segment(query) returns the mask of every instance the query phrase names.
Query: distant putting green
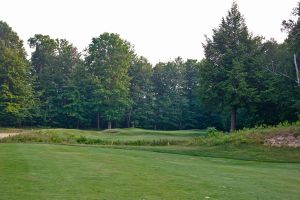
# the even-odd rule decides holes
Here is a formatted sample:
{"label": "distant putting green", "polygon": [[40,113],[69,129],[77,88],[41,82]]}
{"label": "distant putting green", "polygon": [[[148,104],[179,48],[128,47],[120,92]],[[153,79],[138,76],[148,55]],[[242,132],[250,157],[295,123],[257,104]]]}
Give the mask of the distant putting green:
{"label": "distant putting green", "polygon": [[109,200],[118,199],[138,200],[181,199],[240,199],[255,200],[259,199],[268,200],[280,200],[284,199],[295,200],[300,199],[300,163],[281,163],[246,161],[230,159],[216,158],[141,151],[83,146],[85,147],[45,144],[0,144],[0,200],[29,199],[27,200],[42,199],[105,199]]}

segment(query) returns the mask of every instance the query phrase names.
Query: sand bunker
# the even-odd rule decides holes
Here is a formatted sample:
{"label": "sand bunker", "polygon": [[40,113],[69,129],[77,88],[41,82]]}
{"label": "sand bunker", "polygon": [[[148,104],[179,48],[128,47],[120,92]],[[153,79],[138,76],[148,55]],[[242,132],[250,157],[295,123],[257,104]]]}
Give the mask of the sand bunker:
{"label": "sand bunker", "polygon": [[0,139],[7,137],[17,135],[21,133],[0,133]]}

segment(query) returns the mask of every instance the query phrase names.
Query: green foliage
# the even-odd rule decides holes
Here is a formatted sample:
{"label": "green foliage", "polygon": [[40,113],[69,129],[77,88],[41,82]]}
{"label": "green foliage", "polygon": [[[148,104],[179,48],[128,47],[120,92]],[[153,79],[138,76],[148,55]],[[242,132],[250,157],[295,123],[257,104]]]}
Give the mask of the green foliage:
{"label": "green foliage", "polygon": [[182,86],[181,86],[185,92],[184,94],[186,101],[186,105],[183,112],[183,120],[184,128],[189,129],[193,129],[197,128],[200,129],[204,129],[210,126],[215,126],[221,128],[219,116],[216,112],[213,112],[206,107],[203,102],[199,101],[199,93],[198,88],[200,83],[198,78],[202,75],[201,72],[201,62],[194,60],[188,59],[183,66],[183,74],[184,80]]}
{"label": "green foliage", "polygon": [[[82,120],[82,106],[79,102],[78,91],[74,84],[75,80],[74,79],[76,71],[81,65],[80,55],[75,47],[66,40],[64,39],[53,39],[46,35],[38,34],[28,40],[31,48],[34,48],[31,59],[32,65],[32,70],[33,74],[36,78],[35,84],[36,94],[40,105],[36,108],[36,118],[38,124],[56,126],[66,126],[66,123],[75,124],[68,118],[75,118],[77,126],[80,120]],[[72,106],[75,100],[78,103],[75,108]]]}
{"label": "green foliage", "polygon": [[23,42],[19,38],[17,34],[4,22],[0,21],[0,121],[0,125],[4,125],[8,126],[15,125],[19,126],[31,118],[31,112],[34,105],[35,104],[33,96],[32,84],[32,79],[28,62],[26,59],[26,54],[23,46]]}
{"label": "green foliage", "polygon": [[265,139],[270,136],[274,136],[280,134],[284,135],[291,134],[297,136],[300,134],[300,130],[299,121],[294,123],[290,123],[286,121],[275,126],[262,125],[251,128],[245,128],[241,130],[236,131],[230,134],[224,132],[220,132],[213,128],[207,128],[208,136],[206,137],[202,137],[196,138],[192,141],[191,145],[202,145],[206,146],[206,145],[210,146],[221,145],[230,145],[237,146],[246,144],[247,145],[262,145],[265,143]]}
{"label": "green foliage", "polygon": [[300,43],[300,2],[297,3],[297,8],[296,6],[291,14],[297,18],[296,20],[288,19],[290,20],[285,20],[282,22],[283,28],[288,34],[288,37],[286,41],[288,43],[291,50],[291,52],[296,53],[299,59],[300,53],[300,47],[299,49]]}
{"label": "green foliage", "polygon": [[300,96],[300,92],[299,88],[295,82],[296,78],[295,71],[295,67],[293,64],[293,55],[290,53],[289,48],[287,43],[279,44],[274,40],[270,40],[263,44],[264,58],[264,67],[267,73],[264,77],[264,83],[263,87],[266,88],[261,93],[261,101],[255,105],[253,109],[246,112],[246,115],[253,116],[250,123],[250,126],[254,126],[256,124],[277,124],[282,121],[286,120],[291,121],[296,121],[300,110],[298,103]]}
{"label": "green foliage", "polygon": [[[104,33],[94,38],[82,56],[72,44],[65,39],[54,39],[47,35],[37,34],[28,40],[29,45],[33,50],[30,64],[26,59],[26,55],[22,42],[17,35],[5,22],[0,21],[0,126],[39,126],[73,128],[137,127],[151,129],[169,130],[176,129],[204,129],[208,127],[215,127],[220,130],[227,131],[230,123],[231,130],[254,126],[260,124],[274,125],[286,120],[290,122],[296,121],[300,113],[300,90],[296,83],[295,67],[293,61],[293,53],[299,58],[299,3],[292,14],[298,19],[283,21],[283,29],[287,31],[288,36],[285,42],[279,44],[273,39],[265,41],[260,37],[254,37],[248,30],[244,19],[234,2],[227,15],[213,32],[212,38],[208,38],[203,46],[206,58],[200,61],[190,59],[184,60],[179,57],[168,62],[161,62],[153,66],[145,58],[136,55],[131,45],[117,34]],[[214,131],[207,129],[212,132],[208,135],[214,136]]]}
{"label": "green foliage", "polygon": [[155,66],[152,78],[154,89],[154,99],[155,127],[158,129],[185,129],[184,117],[184,113],[188,106],[187,101],[186,91],[184,89],[184,85],[185,81],[184,76],[184,64],[181,58],[177,58],[175,61],[166,63],[160,63]]}
{"label": "green foliage", "polygon": [[83,144],[81,143],[86,144],[88,140],[86,137],[82,136],[81,136],[75,140],[77,141],[76,142],[81,144]]}
{"label": "green foliage", "polygon": [[213,34],[212,39],[207,38],[206,44],[204,44],[205,56],[205,61],[202,66],[200,80],[200,95],[203,102],[217,108],[230,111],[232,116],[231,129],[235,129],[235,115],[237,110],[246,106],[249,106],[260,99],[259,93],[260,87],[262,81],[261,66],[260,38],[254,37],[249,33],[243,17],[239,11],[236,3],[233,3],[232,7],[225,19],[223,18],[219,27],[213,30]]}
{"label": "green foliage", "polygon": [[220,135],[221,134],[223,133],[219,131],[214,127],[208,127],[206,130],[208,136],[211,137],[216,137]]}
{"label": "green foliage", "polygon": [[136,127],[153,128],[154,120],[153,121],[154,116],[153,109],[154,104],[153,93],[153,85],[151,81],[151,78],[153,74],[153,70],[151,64],[147,60],[147,59],[143,57],[139,57],[135,56],[132,61],[131,65],[128,72],[130,77],[130,90],[129,92],[132,103],[131,107],[127,111],[127,128],[133,125]]}
{"label": "green foliage", "polygon": [[107,122],[116,121],[120,120],[126,109],[129,105],[129,81],[128,68],[129,70],[132,55],[130,49],[130,44],[122,39],[116,34],[105,33],[96,38],[93,38],[91,43],[88,48],[85,60],[93,85],[93,96],[92,100],[93,108],[96,113],[100,113],[102,118]]}

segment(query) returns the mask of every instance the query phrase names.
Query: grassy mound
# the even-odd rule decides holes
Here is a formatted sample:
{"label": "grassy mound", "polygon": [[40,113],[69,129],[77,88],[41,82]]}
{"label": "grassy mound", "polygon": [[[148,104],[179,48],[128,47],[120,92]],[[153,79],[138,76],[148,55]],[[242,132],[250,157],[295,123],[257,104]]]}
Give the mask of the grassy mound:
{"label": "grassy mound", "polygon": [[281,135],[284,137],[286,135],[294,137],[296,140],[300,135],[300,122],[292,124],[284,123],[277,126],[262,126],[250,129],[245,129],[237,131],[233,133],[220,132],[213,128],[209,128],[206,130],[188,130],[166,131],[147,130],[135,128],[119,129],[113,129],[100,131],[88,130],[66,129],[45,129],[25,130],[7,129],[6,132],[19,132],[23,131],[22,134],[12,136],[1,139],[0,142],[6,143],[9,142],[14,142],[45,143],[81,144],[117,145],[144,146],[166,146],[173,145],[196,146],[238,145],[246,144],[251,145],[268,145],[268,139]]}
{"label": "grassy mound", "polygon": [[20,134],[0,139],[0,143],[37,143],[93,146],[128,149],[187,155],[211,157],[234,158],[232,159],[278,162],[300,162],[300,148],[292,147],[288,145],[283,145],[279,148],[275,145],[271,145],[268,141],[273,138],[281,137],[285,135],[298,138],[300,134],[300,122],[292,124],[284,123],[277,126],[270,127],[262,126],[251,129],[245,129],[231,133],[220,132],[211,127],[205,130],[160,131],[137,129],[115,129],[99,131],[91,130],[61,129],[45,129],[25,130]]}

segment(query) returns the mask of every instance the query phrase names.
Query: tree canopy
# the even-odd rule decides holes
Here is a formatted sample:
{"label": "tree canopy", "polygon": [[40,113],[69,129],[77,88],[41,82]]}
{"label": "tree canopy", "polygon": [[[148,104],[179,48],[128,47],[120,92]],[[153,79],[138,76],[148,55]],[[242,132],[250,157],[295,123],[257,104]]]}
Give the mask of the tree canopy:
{"label": "tree canopy", "polygon": [[45,126],[75,128],[96,128],[137,127],[151,129],[201,129],[209,127],[233,131],[237,128],[250,127],[261,124],[268,124],[273,125],[283,121],[297,121],[300,114],[300,90],[297,72],[299,67],[300,49],[300,1],[292,13],[294,18],[283,21],[282,28],[289,34],[284,42],[279,43],[274,39],[267,40],[260,36],[256,36],[249,31],[245,20],[235,1],[226,16],[222,18],[219,26],[214,29],[211,37],[206,39],[203,45],[205,57],[199,60],[176,58],[167,62],[152,64],[144,57],[137,54],[131,44],[116,33],[105,33],[93,38],[88,46],[83,52],[79,52],[73,44],[65,39],[53,38],[48,35],[36,34],[27,41],[32,50],[31,57],[27,57],[22,40],[18,36],[7,23],[0,21],[0,126]]}
{"label": "tree canopy", "polygon": [[[94,87],[93,101],[94,109],[97,114],[97,118],[101,117],[104,121],[108,122],[108,128],[111,128],[111,122],[120,120],[125,111],[125,109],[129,104],[129,80],[128,70],[130,66],[132,56],[129,43],[123,40],[116,34],[104,33],[97,38],[93,38],[91,43],[88,48],[86,59],[86,65],[93,83]],[[99,121],[97,126],[99,129]]]}
{"label": "tree canopy", "polygon": [[10,28],[6,22],[0,21],[0,125],[17,125],[19,126],[27,120],[31,118],[31,110],[34,105],[33,91],[32,89],[30,71],[30,67],[29,63],[26,59],[26,54],[23,45],[23,43],[15,32]]}
{"label": "tree canopy", "polygon": [[203,45],[205,52],[206,62],[203,66],[201,71],[200,82],[201,96],[204,102],[208,104],[212,104],[222,109],[230,111],[231,115],[231,129],[232,131],[236,129],[236,114],[238,109],[249,106],[260,99],[259,92],[262,80],[261,55],[261,39],[258,37],[254,37],[249,33],[243,17],[239,11],[236,3],[233,3],[232,7],[227,16],[222,21],[219,27],[213,30],[213,34],[212,39],[207,38],[206,44]]}

